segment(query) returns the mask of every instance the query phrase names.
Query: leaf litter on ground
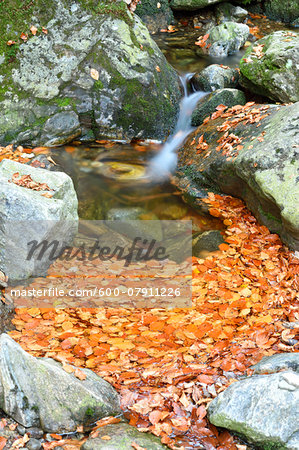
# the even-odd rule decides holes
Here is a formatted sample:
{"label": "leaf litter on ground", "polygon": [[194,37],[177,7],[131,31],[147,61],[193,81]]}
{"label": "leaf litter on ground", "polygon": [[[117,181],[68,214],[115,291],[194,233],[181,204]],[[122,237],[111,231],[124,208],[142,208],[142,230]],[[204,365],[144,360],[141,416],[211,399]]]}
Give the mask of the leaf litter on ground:
{"label": "leaf litter on ground", "polygon": [[208,422],[206,414],[208,405],[215,396],[244,374],[251,374],[250,366],[260,361],[262,357],[281,352],[298,352],[298,328],[288,326],[299,322],[298,303],[299,261],[282,243],[277,235],[270,233],[266,227],[259,224],[240,199],[210,193],[207,202],[212,216],[220,218],[225,226],[225,244],[221,244],[220,251],[203,259],[193,257],[193,307],[189,309],[152,309],[98,308],[92,309],[76,308],[62,309],[40,308],[18,309],[13,323],[17,329],[9,333],[22,347],[33,355],[51,357],[67,365],[90,368],[112,384],[120,392],[122,408],[130,424],[158,436],[171,448],[188,448],[198,441],[205,449],[222,448],[237,449],[240,443],[226,431],[220,431]]}

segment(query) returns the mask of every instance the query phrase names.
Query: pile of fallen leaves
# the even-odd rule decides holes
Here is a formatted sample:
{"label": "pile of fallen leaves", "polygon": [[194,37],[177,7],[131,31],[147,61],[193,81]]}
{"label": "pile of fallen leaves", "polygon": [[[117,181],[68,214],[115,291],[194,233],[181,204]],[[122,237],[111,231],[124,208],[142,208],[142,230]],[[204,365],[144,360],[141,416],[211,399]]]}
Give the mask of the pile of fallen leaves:
{"label": "pile of fallen leaves", "polygon": [[244,449],[228,432],[218,430],[207,421],[207,406],[214,397],[240,376],[250,372],[250,366],[265,356],[280,352],[298,351],[297,331],[299,318],[298,309],[299,260],[285,248],[276,234],[271,234],[267,228],[259,224],[239,199],[211,194],[207,200],[212,215],[221,219],[226,227],[225,236],[227,244],[221,244],[220,251],[204,259],[193,258],[193,307],[189,309],[82,309],[19,309],[13,322],[17,329],[10,334],[26,350],[36,356],[52,357],[64,364],[90,368],[113,384],[121,394],[123,410],[130,423],[143,431],[149,431],[161,437],[163,442],[171,448],[193,448],[200,443],[207,449]]}
{"label": "pile of fallen leaves", "polygon": [[[237,157],[239,153],[244,147],[242,144],[243,137],[240,137],[231,132],[237,125],[241,123],[245,126],[248,124],[256,124],[257,128],[261,126],[261,121],[269,115],[268,111],[270,107],[269,105],[256,105],[255,102],[247,102],[244,106],[240,105],[236,105],[228,109],[225,105],[219,105],[214,113],[204,119],[203,124],[207,124],[210,120],[215,120],[220,117],[226,120],[216,128],[220,132],[225,132],[218,140],[216,150],[220,152],[229,159]],[[203,148],[201,145],[202,136],[200,136],[198,141],[200,152],[207,149],[208,147]],[[264,141],[265,130],[256,139],[260,142]],[[195,143],[195,140],[192,140],[191,145]],[[208,152],[204,157],[210,156]],[[253,148],[253,144],[247,148]]]}
{"label": "pile of fallen leaves", "polygon": [[195,45],[196,45],[203,49],[208,49],[211,45],[212,44],[208,43],[208,39],[210,35],[209,33],[208,33],[203,36],[200,36],[195,43]]}
{"label": "pile of fallen leaves", "polygon": [[19,176],[21,175],[17,172],[12,175],[12,179],[8,181],[22,187],[33,190],[38,191],[54,191],[45,183],[41,183],[33,180],[30,174]]}
{"label": "pile of fallen leaves", "polygon": [[25,163],[29,161],[28,155],[32,153],[32,149],[25,149],[21,146],[18,146],[15,150],[13,145],[9,145],[5,147],[0,147],[0,162],[4,159],[9,159],[14,160],[18,162]]}

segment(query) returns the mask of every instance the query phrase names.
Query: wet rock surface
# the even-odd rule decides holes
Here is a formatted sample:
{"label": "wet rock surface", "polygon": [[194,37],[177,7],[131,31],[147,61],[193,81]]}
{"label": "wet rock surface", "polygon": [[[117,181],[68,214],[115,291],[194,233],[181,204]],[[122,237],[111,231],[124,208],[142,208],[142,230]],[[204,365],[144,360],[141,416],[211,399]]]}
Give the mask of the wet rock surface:
{"label": "wet rock surface", "polygon": [[171,8],[175,10],[191,10],[189,11],[200,9],[220,2],[222,0],[171,0],[170,3]]}
{"label": "wet rock surface", "polygon": [[248,14],[247,10],[239,6],[234,5],[230,3],[224,2],[226,3],[221,3],[215,7],[215,14],[216,20],[218,23],[229,22],[227,21],[242,22],[246,18]]}
{"label": "wet rock surface", "polygon": [[192,246],[192,255],[200,258],[205,254],[219,250],[219,245],[224,242],[223,236],[220,231],[216,230],[211,230],[200,234],[193,239]]}

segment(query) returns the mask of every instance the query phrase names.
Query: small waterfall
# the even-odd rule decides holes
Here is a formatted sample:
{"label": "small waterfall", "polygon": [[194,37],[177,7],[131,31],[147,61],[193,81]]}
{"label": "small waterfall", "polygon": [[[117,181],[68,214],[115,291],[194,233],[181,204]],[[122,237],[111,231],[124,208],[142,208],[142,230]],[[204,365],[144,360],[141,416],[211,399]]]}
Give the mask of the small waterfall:
{"label": "small waterfall", "polygon": [[178,122],[174,132],[167,140],[158,154],[149,162],[148,173],[153,179],[160,180],[168,177],[170,173],[174,170],[177,164],[177,150],[181,147],[187,136],[195,129],[191,125],[191,115],[195,108],[198,101],[208,93],[200,91],[188,94],[188,82],[193,74],[187,74],[181,77],[181,81],[184,89],[184,96],[181,102]]}

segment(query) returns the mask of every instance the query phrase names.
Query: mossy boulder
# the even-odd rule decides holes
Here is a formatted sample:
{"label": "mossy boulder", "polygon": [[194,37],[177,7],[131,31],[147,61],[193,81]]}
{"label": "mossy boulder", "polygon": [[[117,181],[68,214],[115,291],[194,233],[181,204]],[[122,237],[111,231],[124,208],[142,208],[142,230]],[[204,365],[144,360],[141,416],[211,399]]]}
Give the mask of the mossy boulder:
{"label": "mossy boulder", "polygon": [[266,13],[269,18],[276,20],[280,20],[287,23],[291,23],[295,21],[299,18],[299,5],[298,0],[283,0],[285,1],[277,0],[265,0],[264,7]]}
{"label": "mossy boulder", "polygon": [[223,0],[170,0],[170,5],[172,9],[177,10],[195,10],[207,7],[218,3],[222,1]]}
{"label": "mossy boulder", "polygon": [[[18,43],[10,46],[2,44],[0,56],[0,107],[2,112],[0,120],[0,145],[10,142],[37,145],[53,142],[60,145],[80,135],[83,139],[106,138],[130,140],[134,137],[165,139],[175,126],[181,95],[179,77],[167,62],[164,56],[150,36],[148,31],[137,15],[132,15],[123,0],[98,2],[91,0],[77,0],[70,5],[66,0],[37,0],[28,10],[13,27],[8,27],[6,15],[0,18],[1,29],[10,30],[5,33],[5,38]],[[64,134],[56,136],[52,127],[50,139],[46,123],[54,117],[52,124],[66,122]],[[12,5],[23,3],[16,0],[5,0],[0,6],[10,9]],[[28,42],[20,43],[19,35],[22,31],[28,34]],[[32,24],[38,30],[34,36],[30,30]]]}
{"label": "mossy boulder", "polygon": [[[90,438],[82,445],[82,450],[126,450],[137,447],[141,449],[142,448],[149,450],[160,450],[167,449],[167,447],[161,443],[160,439],[152,434],[148,433],[143,433],[136,428],[125,423],[121,423],[115,424],[108,425],[99,429],[99,433],[96,438]],[[102,438],[108,435],[110,439]]]}
{"label": "mossy boulder", "polygon": [[[299,183],[298,134],[299,102],[292,105],[285,106],[269,105],[250,105],[243,111],[252,112],[254,116],[258,115],[257,122],[242,119],[238,114],[242,114],[242,107],[235,108],[236,112],[230,109],[230,119],[220,117],[200,126],[188,139],[184,146],[179,152],[178,170],[174,177],[173,182],[182,192],[185,200],[196,209],[206,212],[205,204],[200,200],[207,196],[207,192],[224,193],[242,198],[260,222],[267,226],[273,233],[278,233],[284,242],[292,249],[299,251],[299,212],[298,207]],[[201,147],[198,142],[202,135],[208,146]],[[219,129],[227,119],[229,127],[224,125],[223,130]],[[235,126],[231,122],[236,119]]]}
{"label": "mossy boulder", "polygon": [[209,32],[209,36],[206,42],[207,44],[206,46],[197,48],[197,54],[206,53],[213,57],[225,57],[232,54],[236,53],[239,49],[243,47],[249,35],[249,27],[245,24],[238,23],[230,21],[213,27],[211,29]]}
{"label": "mossy boulder", "polygon": [[206,117],[207,117],[215,111],[216,111],[217,106],[221,104],[226,106],[231,107],[235,105],[245,105],[246,101],[245,95],[242,91],[235,89],[230,89],[220,89],[215,91],[209,95],[201,99],[198,103],[192,114],[191,119],[191,126],[197,126],[201,125]]}
{"label": "mossy boulder", "polygon": [[153,0],[143,0],[137,4],[136,13],[142,20],[146,25],[150,32],[154,33],[162,29],[166,29],[170,24],[174,23],[174,18],[173,13],[169,5],[168,0],[159,0],[161,1]]}
{"label": "mossy boulder", "polygon": [[241,77],[241,84],[253,92],[270,98],[277,101],[286,102],[295,102],[299,100],[299,69],[298,65],[299,55],[299,34],[294,32],[282,31],[277,31],[261,39],[256,43],[249,47],[240,63]]}

